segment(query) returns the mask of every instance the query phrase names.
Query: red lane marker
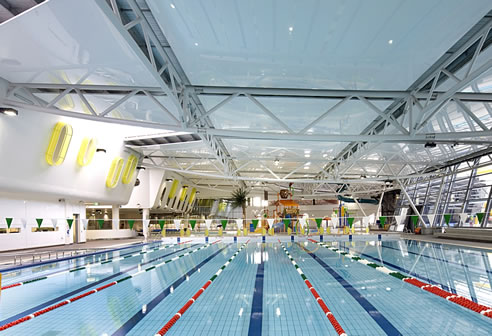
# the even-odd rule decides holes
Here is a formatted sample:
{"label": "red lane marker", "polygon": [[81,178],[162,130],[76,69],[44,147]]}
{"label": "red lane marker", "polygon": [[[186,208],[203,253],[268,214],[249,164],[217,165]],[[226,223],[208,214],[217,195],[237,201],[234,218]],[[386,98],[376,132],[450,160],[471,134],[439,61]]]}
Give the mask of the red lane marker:
{"label": "red lane marker", "polygon": [[446,291],[436,286],[425,283],[417,279],[413,278],[407,278],[403,280],[403,281],[413,285],[431,293],[448,300],[463,307],[481,314],[490,318],[492,318],[492,308],[487,306],[476,303],[469,299]]}
{"label": "red lane marker", "polygon": [[[198,298],[210,285],[212,281],[216,276],[215,274],[212,279],[207,281],[187,302],[159,331],[154,335],[157,336],[162,336],[166,334],[169,330],[181,317]],[[244,244],[246,244],[251,240],[249,240]],[[242,248],[238,251],[239,252]]]}
{"label": "red lane marker", "polygon": [[[16,287],[24,284],[22,282],[18,282],[20,283],[17,283],[9,285],[2,287],[1,286],[1,290],[3,290]],[[176,244],[179,245],[183,244],[188,243],[193,241],[191,240],[183,242]],[[92,264],[90,263],[88,264],[86,265],[88,265]]]}
{"label": "red lane marker", "polygon": [[[347,335],[344,330],[334,316],[318,293],[308,279],[305,279],[304,282],[314,297],[315,297],[316,301],[329,320],[336,332],[341,336],[347,336]],[[317,242],[311,239],[307,239],[313,242],[317,243]],[[281,243],[279,238],[278,240],[280,244]],[[305,277],[304,273],[303,276]]]}
{"label": "red lane marker", "polygon": [[1,290],[3,290],[15,287],[22,285],[22,283],[16,283],[14,284],[9,285],[2,287],[1,286]]}
{"label": "red lane marker", "polygon": [[[481,314],[490,318],[492,318],[492,308],[484,305],[479,304],[467,298],[451,293],[440,288],[434,285],[430,285],[415,278],[404,278],[403,281],[410,284],[420,288],[433,294],[448,300],[461,306]],[[311,239],[307,239],[312,242],[317,243],[319,242]]]}
{"label": "red lane marker", "polygon": [[[117,284],[117,281],[115,281],[79,295],[66,300],[60,303],[53,305],[27,316],[18,319],[2,326],[0,326],[0,331],[7,329],[36,317],[63,306],[98,292]],[[192,241],[191,241],[183,242],[182,244]]]}
{"label": "red lane marker", "polygon": [[336,319],[323,300],[309,281],[308,279],[304,280],[306,285],[309,289],[313,296],[315,297],[316,301],[325,314],[336,331],[340,336],[347,336],[344,330]]}

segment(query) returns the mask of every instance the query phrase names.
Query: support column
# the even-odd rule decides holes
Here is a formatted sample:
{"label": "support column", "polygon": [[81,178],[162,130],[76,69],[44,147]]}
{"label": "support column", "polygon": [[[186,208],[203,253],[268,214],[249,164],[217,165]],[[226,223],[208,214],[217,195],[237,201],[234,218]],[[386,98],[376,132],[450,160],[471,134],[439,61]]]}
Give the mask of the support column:
{"label": "support column", "polygon": [[486,207],[485,212],[485,214],[482,220],[482,224],[481,222],[480,225],[482,227],[487,227],[488,223],[488,220],[489,216],[492,206],[491,202],[492,198],[492,188],[491,186],[489,193]]}
{"label": "support column", "polygon": [[357,200],[355,196],[356,195],[352,195],[353,198],[355,202],[361,211],[364,217],[366,217],[366,213],[365,212],[358,201]]}
{"label": "support column", "polygon": [[425,225],[425,223],[420,213],[415,206],[412,200],[408,194],[405,188],[398,178],[396,180],[400,186],[405,196],[409,202],[410,205],[413,210],[418,216],[424,227]]}
{"label": "support column", "polygon": [[444,201],[443,209],[439,222],[439,226],[443,228],[445,220],[444,218],[444,214],[446,214],[448,210],[449,203],[451,199],[451,195],[453,190],[454,190],[454,182],[456,178],[456,172],[458,165],[457,165],[453,167],[455,168],[450,169],[451,173],[448,177],[449,181],[447,191],[447,195],[445,200]]}
{"label": "support column", "polygon": [[143,229],[144,240],[147,241],[149,234],[148,224],[147,226],[144,221],[148,219],[149,219],[150,210],[148,208],[144,208],[142,212],[142,217],[143,223],[142,221]]}
{"label": "support column", "polygon": [[[441,179],[441,182],[439,190],[434,207],[433,215],[436,216],[440,203],[444,186],[445,176],[443,175]],[[429,226],[434,227],[436,222],[435,217],[434,216],[434,220],[433,223],[429,223],[432,224]]]}
{"label": "support column", "polygon": [[376,219],[380,217],[381,215],[381,210],[382,202],[384,195],[385,191],[383,189],[383,191],[380,198],[377,211],[376,214]]}
{"label": "support column", "polygon": [[119,205],[112,205],[112,230],[119,230],[120,213],[120,209]]}
{"label": "support column", "polygon": [[[479,164],[479,159],[475,159],[473,162],[473,167],[470,173],[470,176],[467,184],[467,188],[465,194],[462,207],[461,209],[461,213],[465,213],[467,207],[469,203],[469,199],[471,192],[471,188],[476,176],[477,168],[475,167]],[[455,177],[457,173],[454,173],[453,177]],[[463,223],[460,223],[461,227]],[[457,165],[455,170],[457,170]]]}

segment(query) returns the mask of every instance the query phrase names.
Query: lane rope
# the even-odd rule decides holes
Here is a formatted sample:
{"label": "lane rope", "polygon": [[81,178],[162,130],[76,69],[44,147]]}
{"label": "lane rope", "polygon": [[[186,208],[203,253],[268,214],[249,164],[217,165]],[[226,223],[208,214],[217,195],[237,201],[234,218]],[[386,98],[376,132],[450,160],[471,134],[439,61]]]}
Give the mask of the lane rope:
{"label": "lane rope", "polygon": [[364,264],[381,272],[401,280],[406,283],[410,284],[449,301],[487,317],[492,318],[492,308],[484,305],[479,304],[467,298],[448,292],[437,286],[426,283],[421,281],[416,278],[407,276],[399,272],[394,271],[386,267],[367,260],[355,255],[340,250],[334,247],[329,246],[323,243],[310,239],[308,240],[332,251],[350,258],[360,263]]}
{"label": "lane rope", "polygon": [[336,319],[332,312],[329,309],[323,300],[319,295],[315,289],[295,261],[283,244],[279,241],[280,245],[288,257],[295,268],[302,278],[304,282],[316,300],[316,301],[323,311],[337,333],[341,336],[347,336],[344,330]]}
{"label": "lane rope", "polygon": [[180,255],[175,256],[171,259],[164,261],[156,265],[149,267],[146,269],[141,269],[137,272],[115,281],[113,281],[97,288],[84,293],[48,307],[44,309],[40,310],[11,322],[4,325],[0,326],[0,331],[8,329],[14,326],[27,321],[70,303],[72,303],[88,296],[96,293],[132,278],[163,266],[168,263],[170,263],[183,257],[213,245],[221,241],[220,240],[213,243],[205,245],[193,250]]}
{"label": "lane rope", "polygon": [[186,303],[162,328],[154,335],[156,336],[162,336],[166,334],[190,307],[201,295],[212,283],[222,272],[234,259],[248,243],[249,239],[247,242],[241,245],[241,246],[223,266],[203,285]]}
{"label": "lane rope", "polygon": [[142,255],[165,249],[171,247],[180,245],[191,242],[191,240],[182,243],[166,245],[148,250],[149,251],[141,251],[117,257],[110,257],[106,259],[95,262],[85,264],[85,266],[76,267],[66,270],[60,272],[56,272],[45,276],[31,279],[8,285],[1,287],[1,290],[4,290],[28,284],[55,277],[61,275],[75,272],[86,269],[89,267],[93,267],[108,263]]}

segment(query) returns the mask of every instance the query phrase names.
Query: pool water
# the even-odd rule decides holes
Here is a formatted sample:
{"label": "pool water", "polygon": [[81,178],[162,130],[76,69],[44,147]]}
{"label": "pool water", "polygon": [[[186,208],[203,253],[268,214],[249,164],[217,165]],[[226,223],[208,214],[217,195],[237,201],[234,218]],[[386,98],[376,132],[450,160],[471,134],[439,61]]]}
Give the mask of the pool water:
{"label": "pool water", "polygon": [[[492,306],[492,252],[432,243],[422,243],[410,240],[332,241],[319,242],[316,235],[311,240],[296,237],[295,243],[282,236],[281,241],[264,243],[243,239],[238,243],[212,239],[208,245],[197,239],[180,244],[159,242],[93,256],[3,272],[3,289],[0,296],[0,335],[177,335],[447,335],[492,335],[492,314],[485,309]],[[467,308],[452,301],[462,297],[473,303]],[[426,285],[435,285],[424,290],[412,284],[416,278]],[[434,293],[451,293],[451,301]]]}

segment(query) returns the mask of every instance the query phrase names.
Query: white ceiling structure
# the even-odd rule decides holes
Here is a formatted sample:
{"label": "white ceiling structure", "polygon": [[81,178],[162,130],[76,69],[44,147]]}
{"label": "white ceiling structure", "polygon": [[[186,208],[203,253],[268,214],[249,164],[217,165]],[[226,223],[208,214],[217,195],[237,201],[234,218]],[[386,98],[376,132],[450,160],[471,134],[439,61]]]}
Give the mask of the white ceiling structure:
{"label": "white ceiling structure", "polygon": [[251,186],[264,182],[272,191],[293,181],[305,194],[334,195],[340,184],[351,184],[346,193],[368,194],[380,191],[387,181],[427,173],[461,157],[489,151],[492,140],[492,6],[490,1],[432,0],[337,1],[143,0],[48,0],[0,25],[0,37],[4,46],[0,51],[0,74],[9,89],[4,105],[81,118],[153,128],[156,134],[179,132],[197,134],[203,141],[160,145],[149,144],[136,148],[145,155],[141,164],[171,170],[184,175],[198,185],[228,190],[239,183]]}

